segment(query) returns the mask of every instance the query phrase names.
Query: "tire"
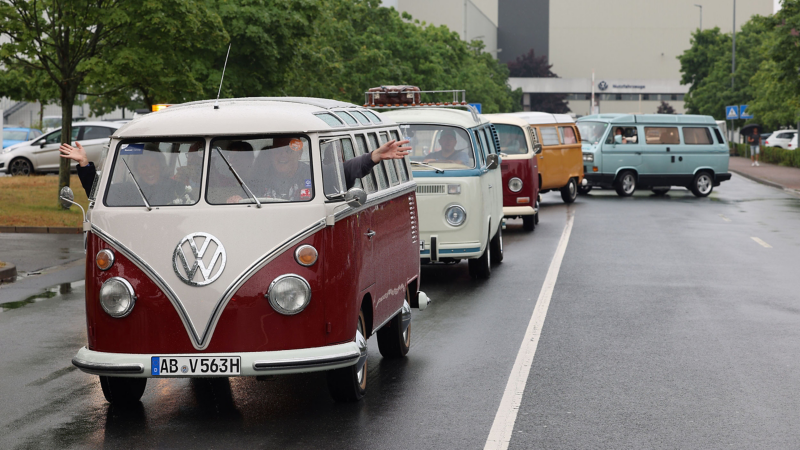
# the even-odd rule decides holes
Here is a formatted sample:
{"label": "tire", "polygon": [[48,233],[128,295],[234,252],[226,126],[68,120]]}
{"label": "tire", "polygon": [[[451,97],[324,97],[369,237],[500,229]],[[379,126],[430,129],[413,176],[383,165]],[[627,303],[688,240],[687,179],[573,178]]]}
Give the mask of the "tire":
{"label": "tire", "polygon": [[690,187],[690,189],[695,196],[700,197],[707,197],[713,190],[713,179],[712,175],[708,172],[698,172],[695,176]]}
{"label": "tire", "polygon": [[662,196],[669,192],[671,188],[669,187],[665,187],[667,188],[657,188],[651,189],[654,194],[658,196]]}
{"label": "tire", "polygon": [[529,216],[524,216],[522,217],[523,223],[523,229],[526,231],[534,231],[535,229],[536,223],[536,219],[535,215],[527,215]]}
{"label": "tire", "polygon": [[539,214],[540,202],[537,198],[535,205],[536,210],[534,223],[537,225],[539,224]]}
{"label": "tire", "polygon": [[24,158],[18,158],[11,161],[8,168],[8,173],[13,176],[25,176],[32,175],[34,172],[32,165],[30,161]]}
{"label": "tire", "polygon": [[578,188],[576,180],[574,178],[570,178],[570,179],[566,185],[560,189],[562,199],[565,203],[570,204],[574,202],[577,197],[578,193]]}
{"label": "tire", "polygon": [[578,193],[581,195],[585,195],[589,193],[592,189],[592,186],[578,186]]}
{"label": "tire", "polygon": [[[331,370],[327,372],[327,383],[331,397],[337,402],[353,402],[361,400],[366,393],[367,375],[367,359],[365,359],[363,364],[358,367],[355,365],[338,369]],[[366,341],[367,337],[365,333],[366,325],[363,311],[359,311],[357,330]]]}
{"label": "tire", "polygon": [[400,312],[388,323],[377,332],[377,338],[379,350],[381,354],[384,358],[400,358],[406,356],[410,348],[411,335],[410,330],[411,324],[404,330],[402,330],[402,312]]}
{"label": "tire", "polygon": [[109,403],[120,405],[133,404],[139,402],[144,392],[148,378],[130,378],[103,376],[99,376],[102,390],[104,396]]}
{"label": "tire", "polygon": [[622,197],[627,197],[632,196],[636,189],[636,178],[634,172],[630,171],[623,171],[619,176],[615,184],[615,189],[618,195]]}
{"label": "tire", "polygon": [[477,279],[489,279],[491,275],[491,242],[487,240],[487,244],[484,252],[478,259],[469,259],[468,261],[470,277]]}
{"label": "tire", "polygon": [[498,226],[497,232],[490,242],[491,248],[491,264],[500,264],[503,260],[503,245],[502,230],[502,226]]}

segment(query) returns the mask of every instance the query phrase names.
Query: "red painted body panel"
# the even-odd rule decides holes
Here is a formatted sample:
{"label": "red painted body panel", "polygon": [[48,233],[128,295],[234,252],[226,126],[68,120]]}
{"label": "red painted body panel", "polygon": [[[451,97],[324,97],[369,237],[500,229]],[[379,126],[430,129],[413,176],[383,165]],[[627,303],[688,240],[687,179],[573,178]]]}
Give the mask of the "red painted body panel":
{"label": "red painted body panel", "polygon": [[[246,281],[223,309],[208,347],[201,352],[195,349],[177,311],[168,298],[146,274],[117,250],[90,232],[88,237],[86,275],[86,311],[90,350],[103,352],[152,354],[247,352],[272,351],[316,347],[350,341],[354,338],[361,300],[368,292],[373,300],[373,326],[377,326],[402,306],[406,283],[419,277],[419,244],[412,243],[410,213],[416,214],[416,205],[408,202],[416,194],[410,193],[384,202],[368,211],[349,216],[296,244],[272,261]],[[300,275],[308,281],[312,290],[311,301],[304,311],[294,316],[286,316],[275,312],[264,295],[275,277],[289,273]],[[137,296],[136,305],[127,317],[116,319],[105,313],[99,303],[98,294],[103,282],[116,275],[130,282]],[[303,243],[312,245],[320,251],[317,263],[310,267],[303,267],[294,260],[294,250]],[[93,257],[105,247],[115,252],[115,264],[105,273],[96,268]],[[376,300],[388,292],[373,280],[380,273],[382,286],[403,287],[376,306]],[[353,244],[361,239],[370,240],[365,234],[371,227],[381,239],[371,244],[373,251],[369,254],[369,244]]]}
{"label": "red painted body panel", "polygon": [[[503,207],[515,206],[529,206],[533,207],[538,196],[539,192],[539,185],[538,168],[536,163],[537,157],[526,159],[503,159],[501,165],[503,185]],[[523,183],[522,191],[515,193],[508,188],[508,181],[515,177],[520,178]],[[527,204],[521,204],[517,203],[517,197],[529,197],[532,201]]]}

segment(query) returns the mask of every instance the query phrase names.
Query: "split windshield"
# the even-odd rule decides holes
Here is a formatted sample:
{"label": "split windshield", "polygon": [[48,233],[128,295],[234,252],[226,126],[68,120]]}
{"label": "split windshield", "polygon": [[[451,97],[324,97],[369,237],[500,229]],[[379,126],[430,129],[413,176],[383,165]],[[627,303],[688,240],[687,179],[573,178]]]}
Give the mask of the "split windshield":
{"label": "split windshield", "polygon": [[[475,159],[470,139],[466,131],[456,127],[440,125],[416,125],[412,124],[403,127],[405,138],[410,140],[410,145],[413,149],[410,155],[411,161],[426,163],[441,169],[468,169],[475,168]],[[416,165],[414,170],[435,170],[428,167]]]}
{"label": "split windshield", "polygon": [[303,202],[312,200],[314,196],[309,148],[309,141],[303,136],[283,136],[254,138],[232,137],[215,138],[211,143],[210,149],[206,199],[209,204],[229,204],[256,203],[255,196],[260,203],[279,202]]}
{"label": "split windshield", "polygon": [[118,155],[115,161],[105,201],[106,206],[146,206],[145,199],[150,206],[190,205],[198,203],[205,141],[199,138],[194,139],[155,141],[123,141],[118,148]]}
{"label": "split windshield", "polygon": [[587,142],[593,145],[599,143],[606,131],[609,125],[607,123],[597,122],[577,122],[582,142]]}

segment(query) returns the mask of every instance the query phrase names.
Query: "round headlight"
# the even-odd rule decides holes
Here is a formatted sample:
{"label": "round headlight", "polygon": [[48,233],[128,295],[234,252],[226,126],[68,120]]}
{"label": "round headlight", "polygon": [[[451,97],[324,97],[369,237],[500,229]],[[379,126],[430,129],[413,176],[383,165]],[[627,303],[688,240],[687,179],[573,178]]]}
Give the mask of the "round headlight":
{"label": "round headlight", "polygon": [[133,288],[127,280],[119,277],[112,277],[103,284],[99,293],[99,297],[102,308],[111,316],[117,318],[121,318],[127,316],[133,309],[136,299]]}
{"label": "round headlight", "polygon": [[278,312],[285,315],[292,315],[297,314],[303,310],[310,302],[311,294],[310,286],[306,280],[297,275],[291,274],[286,274],[278,277],[270,284],[267,295],[270,305]]}
{"label": "round headlight", "polygon": [[452,226],[461,226],[465,222],[466,218],[466,212],[464,208],[459,205],[452,205],[447,208],[445,214],[445,218],[448,224]]}
{"label": "round headlight", "polygon": [[523,185],[523,183],[521,179],[514,177],[516,178],[511,178],[508,183],[508,185],[509,189],[513,192],[518,192],[522,189]]}

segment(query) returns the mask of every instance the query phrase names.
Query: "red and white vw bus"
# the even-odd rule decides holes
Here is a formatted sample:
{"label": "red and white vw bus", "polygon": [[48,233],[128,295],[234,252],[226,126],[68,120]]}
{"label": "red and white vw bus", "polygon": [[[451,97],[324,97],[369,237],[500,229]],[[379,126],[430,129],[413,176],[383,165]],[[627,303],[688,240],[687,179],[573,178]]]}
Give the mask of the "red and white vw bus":
{"label": "red and white vw bus", "polygon": [[524,231],[533,231],[538,222],[539,196],[539,173],[536,155],[541,153],[542,147],[534,130],[527,121],[517,116],[509,114],[490,114],[484,116],[495,126],[500,142],[500,150],[502,158],[501,167],[503,190],[503,213],[505,218],[522,218]]}
{"label": "red and white vw bus", "polygon": [[383,357],[403,357],[409,350],[411,306],[425,307],[428,298],[418,292],[420,263],[415,185],[406,159],[382,161],[351,187],[345,186],[345,162],[378,148],[381,142],[398,138],[398,126],[379,114],[348,103],[320,99],[287,97],[224,100],[217,107],[206,101],[178,105],[138,118],[118,130],[112,137],[102,173],[97,173],[87,225],[86,304],[88,343],[72,360],[84,372],[99,375],[104,395],[109,402],[135,402],[141,398],[148,378],[252,376],[327,371],[331,396],[340,402],[362,398],[366,387],[366,340],[375,333]]}

